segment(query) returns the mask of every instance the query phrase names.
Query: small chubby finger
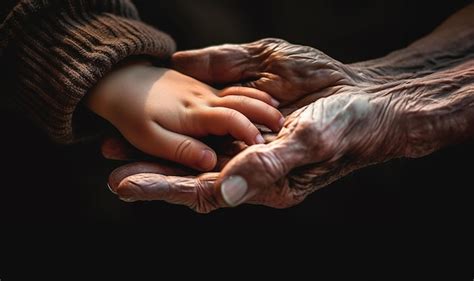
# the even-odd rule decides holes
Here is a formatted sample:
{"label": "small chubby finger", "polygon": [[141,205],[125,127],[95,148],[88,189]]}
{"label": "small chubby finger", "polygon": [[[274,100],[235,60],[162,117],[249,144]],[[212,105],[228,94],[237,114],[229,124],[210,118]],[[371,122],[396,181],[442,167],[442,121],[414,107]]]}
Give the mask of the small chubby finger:
{"label": "small chubby finger", "polygon": [[210,171],[215,167],[217,159],[216,154],[211,148],[200,141],[188,136],[183,135],[166,130],[154,122],[148,131],[146,136],[141,137],[147,140],[143,141],[137,140],[135,145],[141,150],[154,156],[162,158],[202,171]]}
{"label": "small chubby finger", "polygon": [[196,116],[195,122],[204,130],[210,134],[223,136],[224,135],[230,135],[236,139],[244,142],[249,145],[264,143],[264,139],[257,127],[245,116],[241,113],[233,109],[222,107],[217,107],[213,108],[210,108]]}
{"label": "small chubby finger", "polygon": [[263,102],[277,108],[278,107],[280,103],[269,94],[263,91],[253,88],[246,87],[240,86],[232,86],[234,87],[229,87],[222,90],[218,93],[218,96],[222,97],[231,96],[229,95],[238,96],[244,96],[262,101]]}
{"label": "small chubby finger", "polygon": [[241,113],[255,123],[264,125],[271,129],[271,130],[275,132],[279,131],[282,127],[284,122],[284,118],[282,114],[275,108],[259,100],[251,98],[245,96],[241,96],[229,95],[231,96],[226,96],[217,100],[216,104],[221,107],[225,107],[233,109]]}

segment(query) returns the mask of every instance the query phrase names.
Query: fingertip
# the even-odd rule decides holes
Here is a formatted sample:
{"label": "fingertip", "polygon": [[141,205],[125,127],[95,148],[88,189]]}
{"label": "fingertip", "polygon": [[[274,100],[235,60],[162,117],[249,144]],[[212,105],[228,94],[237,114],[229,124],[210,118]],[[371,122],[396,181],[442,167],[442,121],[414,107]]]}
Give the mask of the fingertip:
{"label": "fingertip", "polygon": [[191,51],[182,51],[174,53],[171,58],[171,66],[172,68],[181,72],[184,71],[193,71],[193,73],[187,73],[188,75],[195,74],[194,71],[198,71],[197,70],[196,66],[199,65],[204,62],[205,58],[206,57],[199,56],[197,55],[197,51],[193,50],[189,50]]}
{"label": "fingertip", "polygon": [[175,52],[171,57],[172,62],[173,61],[186,58],[189,57],[190,52],[193,52],[191,51],[177,51],[179,52]]}
{"label": "fingertip", "polygon": [[280,114],[279,118],[276,120],[279,120],[274,123],[274,127],[272,128],[271,128],[274,133],[275,131],[275,133],[280,131],[283,127],[285,122],[285,118]]}
{"label": "fingertip", "polygon": [[171,60],[171,66],[173,69],[177,69],[179,66],[178,62],[179,64],[180,59],[182,56],[181,52],[177,52],[173,54],[172,54],[171,58],[170,62]]}
{"label": "fingertip", "polygon": [[249,123],[247,131],[245,131],[242,133],[246,136],[239,140],[246,142],[245,143],[250,146],[263,143],[265,142],[263,137],[261,134],[259,129],[254,124],[249,121],[251,123]]}
{"label": "fingertip", "polygon": [[196,165],[201,171],[208,171],[213,170],[217,163],[217,158],[216,154],[213,150],[209,149],[204,149],[201,153],[200,159],[199,160]]}
{"label": "fingertip", "polygon": [[271,98],[271,102],[270,100],[271,105],[275,107],[275,108],[279,108],[278,107],[280,104],[280,102],[273,98]]}
{"label": "fingertip", "polygon": [[135,184],[129,184],[132,182],[127,178],[125,178],[118,186],[115,193],[119,198],[121,200],[128,203],[138,201],[136,191],[134,190]]}
{"label": "fingertip", "polygon": [[283,128],[285,122],[285,118],[282,116],[279,121],[280,130],[282,128]]}
{"label": "fingertip", "polygon": [[283,127],[285,120],[285,119],[281,113],[281,112],[278,111],[278,114],[275,114],[273,118],[272,125],[272,127],[268,127],[274,132],[279,132]]}
{"label": "fingertip", "polygon": [[240,204],[245,200],[248,189],[248,185],[246,180],[243,177],[236,175],[226,178],[221,184],[220,189],[221,195],[225,203],[232,207],[238,206]]}
{"label": "fingertip", "polygon": [[262,135],[260,134],[258,134],[255,139],[256,144],[264,144],[265,142],[265,141]]}

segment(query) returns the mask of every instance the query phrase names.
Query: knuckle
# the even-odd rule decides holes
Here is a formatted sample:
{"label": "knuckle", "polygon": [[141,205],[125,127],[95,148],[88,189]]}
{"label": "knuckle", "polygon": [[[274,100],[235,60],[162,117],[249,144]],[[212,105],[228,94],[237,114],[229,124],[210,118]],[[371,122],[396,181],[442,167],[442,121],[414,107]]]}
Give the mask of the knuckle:
{"label": "knuckle", "polygon": [[196,182],[198,192],[197,193],[195,203],[191,208],[197,212],[199,213],[206,214],[218,208],[219,205],[217,199],[211,191],[211,189],[207,188],[207,187],[206,183],[200,180],[197,180],[197,184]]}
{"label": "knuckle", "polygon": [[266,177],[269,177],[269,179],[276,180],[280,178],[282,174],[283,175],[287,174],[288,168],[279,156],[274,153],[270,151],[261,151],[255,150],[247,157],[252,163],[248,166],[255,167],[261,167],[264,173],[262,174]]}
{"label": "knuckle", "polygon": [[187,156],[191,150],[193,141],[187,138],[183,140],[182,140],[176,148],[175,154],[174,155],[175,160],[179,162],[182,162],[187,161],[185,160],[189,158]]}
{"label": "knuckle", "polygon": [[239,119],[240,119],[240,115],[237,111],[229,109],[230,110],[227,110],[225,114],[225,118],[228,123],[232,123]]}
{"label": "knuckle", "polygon": [[237,96],[233,97],[234,101],[239,108],[244,108],[248,102],[247,98],[243,96]]}
{"label": "knuckle", "polygon": [[255,138],[259,132],[259,131],[255,126],[254,124],[250,122],[246,122],[245,128],[246,127],[245,131],[252,132],[254,133],[251,135],[255,135]]}
{"label": "knuckle", "polygon": [[214,98],[211,99],[209,105],[212,107],[225,107],[226,100],[227,94],[223,93],[225,94],[220,94]]}
{"label": "knuckle", "polygon": [[224,95],[221,95],[221,93],[218,93],[218,95],[211,95],[208,97],[206,97],[205,102],[206,105],[212,107],[219,106],[223,99]]}
{"label": "knuckle", "polygon": [[257,88],[257,84],[256,81],[251,81],[247,82],[244,82],[243,85],[244,87],[253,88]]}
{"label": "knuckle", "polygon": [[278,38],[265,38],[258,41],[256,41],[260,43],[261,44],[267,45],[270,44],[288,44],[288,42],[282,39]]}
{"label": "knuckle", "polygon": [[213,187],[214,183],[216,179],[216,175],[205,174],[200,177],[196,179],[195,183],[196,189],[196,196],[194,202],[190,207],[195,211],[199,213],[205,214],[209,213],[214,210],[218,209],[220,206],[219,201],[215,193],[215,189]]}
{"label": "knuckle", "polygon": [[225,96],[229,95],[230,90],[229,88],[225,88],[225,89],[220,90],[217,95],[219,97],[225,97]]}

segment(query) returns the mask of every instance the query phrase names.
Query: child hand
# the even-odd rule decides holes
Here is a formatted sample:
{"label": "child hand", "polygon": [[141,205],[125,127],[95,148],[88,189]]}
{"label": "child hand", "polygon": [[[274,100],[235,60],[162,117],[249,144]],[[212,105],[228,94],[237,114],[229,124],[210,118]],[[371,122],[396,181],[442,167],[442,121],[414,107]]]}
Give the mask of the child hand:
{"label": "child hand", "polygon": [[172,70],[154,67],[144,62],[125,66],[111,73],[100,82],[87,97],[86,104],[93,111],[113,124],[131,144],[146,153],[180,163],[199,170],[206,171],[213,169],[216,163],[216,154],[212,149],[194,138],[209,135],[229,135],[250,145],[265,142],[253,122],[264,125],[275,131],[281,130],[284,120],[281,113],[272,106],[278,106],[278,102],[265,93],[256,89],[240,87],[232,87],[219,91],[192,78]]}

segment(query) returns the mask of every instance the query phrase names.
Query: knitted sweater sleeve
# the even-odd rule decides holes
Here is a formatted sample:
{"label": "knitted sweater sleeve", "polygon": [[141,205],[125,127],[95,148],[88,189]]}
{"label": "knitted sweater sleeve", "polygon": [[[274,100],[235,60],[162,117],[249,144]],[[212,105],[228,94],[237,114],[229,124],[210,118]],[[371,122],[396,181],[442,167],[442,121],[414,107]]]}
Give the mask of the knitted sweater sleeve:
{"label": "knitted sweater sleeve", "polygon": [[61,143],[70,143],[76,141],[79,137],[75,129],[76,111],[81,100],[94,85],[119,62],[131,56],[144,55],[159,59],[167,59],[175,49],[174,41],[167,35],[141,22],[133,4],[127,0],[19,0],[9,12],[5,13],[0,26],[0,57],[3,69],[8,69],[12,79],[3,82],[13,85],[8,93],[3,93],[14,106],[15,110],[28,116],[54,140]]}

